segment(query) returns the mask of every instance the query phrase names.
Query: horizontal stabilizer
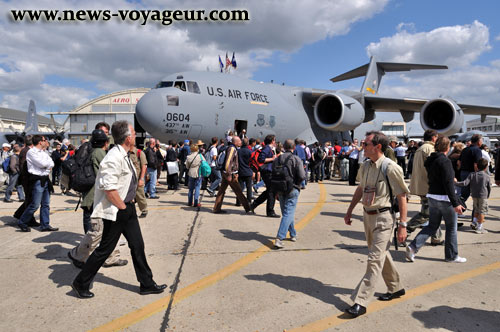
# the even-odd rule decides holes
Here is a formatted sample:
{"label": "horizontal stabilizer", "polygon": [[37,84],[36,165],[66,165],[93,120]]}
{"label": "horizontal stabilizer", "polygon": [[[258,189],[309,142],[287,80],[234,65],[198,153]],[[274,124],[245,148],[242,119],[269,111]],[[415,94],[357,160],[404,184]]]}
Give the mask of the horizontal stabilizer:
{"label": "horizontal stabilizer", "polygon": [[365,80],[361,89],[362,94],[369,92],[373,94],[377,94],[380,84],[382,78],[386,72],[391,72],[432,69],[446,69],[449,67],[442,65],[414,64],[408,63],[377,62],[373,56],[372,56],[369,63],[330,79],[333,82],[337,82],[354,78],[365,76]]}
{"label": "horizontal stabilizer", "polygon": [[[444,65],[415,64],[407,63],[376,62],[377,67],[385,72],[398,72],[415,70],[436,69],[448,69],[448,67]],[[333,82],[337,82],[364,76],[367,74],[368,70],[369,64],[364,65],[359,67],[348,72],[342,74],[330,79]]]}

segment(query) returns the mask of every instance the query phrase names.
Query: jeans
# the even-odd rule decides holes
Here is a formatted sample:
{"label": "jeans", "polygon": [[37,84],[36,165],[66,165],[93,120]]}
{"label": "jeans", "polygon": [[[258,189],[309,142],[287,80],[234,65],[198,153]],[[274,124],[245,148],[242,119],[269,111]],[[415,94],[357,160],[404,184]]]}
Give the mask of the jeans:
{"label": "jeans", "polygon": [[327,157],[324,161],[324,167],[325,177],[326,179],[330,179],[332,177],[331,174],[332,159]]}
{"label": "jeans", "polygon": [[85,234],[90,230],[92,229],[91,218],[91,217],[93,210],[93,206],[89,206],[91,207],[82,207],[83,211],[83,222],[84,234]]}
{"label": "jeans", "polygon": [[60,165],[55,165],[52,170],[52,181],[53,185],[57,185],[59,182],[61,175],[62,170],[62,166],[59,164]]}
{"label": "jeans", "polygon": [[[464,203],[469,198],[470,194],[470,184],[469,186],[459,187],[457,188],[460,188],[460,193],[459,193],[462,198]],[[463,181],[468,177],[471,172],[462,170],[461,172],[460,170],[460,181]]]}
{"label": "jeans", "polygon": [[348,180],[349,176],[349,163],[348,158],[345,158],[340,160],[340,164],[341,180],[346,181]]}
{"label": "jeans", "polygon": [[265,186],[265,182],[261,179],[261,180],[253,186],[255,187],[253,188],[258,189]]}
{"label": "jeans", "polygon": [[21,216],[19,220],[19,225],[26,226],[31,220],[36,210],[41,206],[40,215],[40,228],[43,229],[48,228],[50,220],[49,218],[50,212],[50,194],[48,188],[48,179],[47,179],[44,186],[41,185],[41,180],[37,180],[33,185],[32,190],[32,197],[31,201],[24,212]]}
{"label": "jeans", "polygon": [[295,188],[286,196],[281,193],[278,194],[282,216],[281,221],[277,235],[277,238],[281,240],[285,239],[288,231],[290,232],[290,237],[296,237],[296,231],[294,227],[294,215],[300,191]]}
{"label": "jeans", "polygon": [[262,171],[261,174],[263,180],[266,186],[266,190],[262,193],[261,193],[259,197],[254,201],[253,206],[254,209],[264,202],[265,200],[266,202],[266,212],[268,216],[272,215],[276,212],[274,212],[275,198],[275,194],[272,190],[271,183],[271,171]]}
{"label": "jeans", "polygon": [[430,215],[429,220],[429,225],[423,228],[411,243],[410,246],[415,249],[416,253],[423,246],[428,238],[434,234],[439,227],[442,219],[444,219],[446,228],[445,239],[445,260],[454,260],[458,255],[457,232],[457,215],[451,203],[444,201],[439,201],[428,197],[429,205],[429,211]]}
{"label": "jeans", "polygon": [[19,175],[19,173],[16,174],[10,174],[9,177],[9,183],[5,193],[5,197],[4,200],[9,201],[12,194],[14,187],[15,187],[18,193],[18,196],[19,200],[25,200],[24,191],[21,185],[16,185]]}
{"label": "jeans", "polygon": [[211,170],[212,177],[212,181],[210,187],[210,191],[213,192],[215,191],[221,182],[222,179],[220,170],[217,170],[216,167],[212,167]]}
{"label": "jeans", "polygon": [[188,205],[191,206],[193,205],[193,191],[194,193],[194,206],[197,206],[199,202],[199,197],[202,180],[202,177],[195,178],[189,177],[188,178],[188,188],[189,186],[188,195]]}
{"label": "jeans", "polygon": [[[251,203],[253,195],[252,194],[252,177],[251,175],[249,176],[239,176],[238,179],[239,184],[242,190],[242,193],[246,188],[247,195],[246,197],[248,202]],[[240,204],[237,198],[236,200],[236,204]]]}
{"label": "jeans", "polygon": [[157,169],[148,167],[147,169],[147,173],[149,177],[149,181],[146,183],[145,188],[145,193],[149,193],[150,197],[155,197],[156,195],[156,191],[157,173]]}

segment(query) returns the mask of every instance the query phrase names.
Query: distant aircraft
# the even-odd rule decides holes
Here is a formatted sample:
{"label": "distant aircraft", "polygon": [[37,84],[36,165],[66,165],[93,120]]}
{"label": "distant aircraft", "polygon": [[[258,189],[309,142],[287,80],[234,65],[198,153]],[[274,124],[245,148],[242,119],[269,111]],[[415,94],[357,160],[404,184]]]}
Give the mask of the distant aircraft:
{"label": "distant aircraft", "polygon": [[208,143],[212,136],[223,137],[225,132],[232,130],[239,133],[245,128],[249,137],[261,138],[269,134],[275,134],[278,140],[298,138],[304,139],[307,143],[350,139],[349,132],[361,124],[375,119],[375,111],[390,112],[400,112],[405,123],[413,120],[415,112],[421,112],[420,119],[423,129],[434,129],[443,134],[450,135],[459,131],[462,127],[465,114],[500,115],[500,107],[494,107],[459,104],[450,98],[425,99],[384,97],[377,95],[381,80],[385,73],[427,69],[447,69],[448,66],[417,64],[378,62],[372,57],[369,63],[331,79],[334,82],[366,76],[360,92],[345,90],[321,90],[258,82],[234,76],[211,72],[186,72],[170,75],[165,78],[140,99],[136,107],[136,116],[140,125],[153,136],[163,141],[170,140],[201,139]]}
{"label": "distant aircraft", "polygon": [[498,133],[486,133],[482,131],[475,130],[471,130],[461,134],[456,137],[456,141],[467,142],[465,141],[470,141],[473,135],[478,134],[482,136],[483,140],[483,144],[484,144],[490,148],[492,147],[490,137],[499,137]]}
{"label": "distant aircraft", "polygon": [[[3,134],[3,139],[0,139],[0,141],[11,142],[15,141],[17,143],[23,144],[26,135],[34,135],[38,134],[46,137],[50,140],[56,140],[61,142],[65,137],[65,133],[64,129],[61,131],[58,130],[53,116],[52,115],[53,126],[49,124],[49,126],[53,132],[42,132],[38,130],[38,118],[34,101],[30,100],[28,111],[26,117],[26,122],[24,130],[22,132],[16,131],[12,126],[8,126],[11,132],[6,132],[0,133],[0,135]],[[65,122],[62,126],[63,129],[67,121],[70,118],[68,117]]]}

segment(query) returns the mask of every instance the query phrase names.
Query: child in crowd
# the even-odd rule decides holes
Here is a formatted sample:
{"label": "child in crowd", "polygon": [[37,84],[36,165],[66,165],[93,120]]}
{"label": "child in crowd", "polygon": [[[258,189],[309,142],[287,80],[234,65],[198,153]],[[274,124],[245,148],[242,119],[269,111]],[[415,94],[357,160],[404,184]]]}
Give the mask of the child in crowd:
{"label": "child in crowd", "polygon": [[488,165],[488,161],[482,157],[477,163],[478,171],[470,173],[468,177],[463,181],[454,183],[458,186],[463,187],[470,185],[471,195],[473,199],[473,221],[470,227],[478,234],[483,234],[488,232],[483,228],[484,217],[488,210],[487,198],[489,197],[491,190],[490,177],[486,171]]}

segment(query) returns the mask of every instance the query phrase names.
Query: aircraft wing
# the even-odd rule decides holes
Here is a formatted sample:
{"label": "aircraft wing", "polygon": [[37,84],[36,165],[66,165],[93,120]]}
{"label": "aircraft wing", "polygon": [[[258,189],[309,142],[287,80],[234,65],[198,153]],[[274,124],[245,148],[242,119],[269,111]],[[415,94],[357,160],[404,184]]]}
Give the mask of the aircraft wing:
{"label": "aircraft wing", "polygon": [[[364,95],[365,103],[365,107],[380,111],[393,112],[408,111],[419,112],[424,104],[428,101],[427,99],[409,98],[393,98],[378,96]],[[466,104],[457,103],[457,104],[465,114],[486,115],[500,115],[500,107],[486,106]]]}

